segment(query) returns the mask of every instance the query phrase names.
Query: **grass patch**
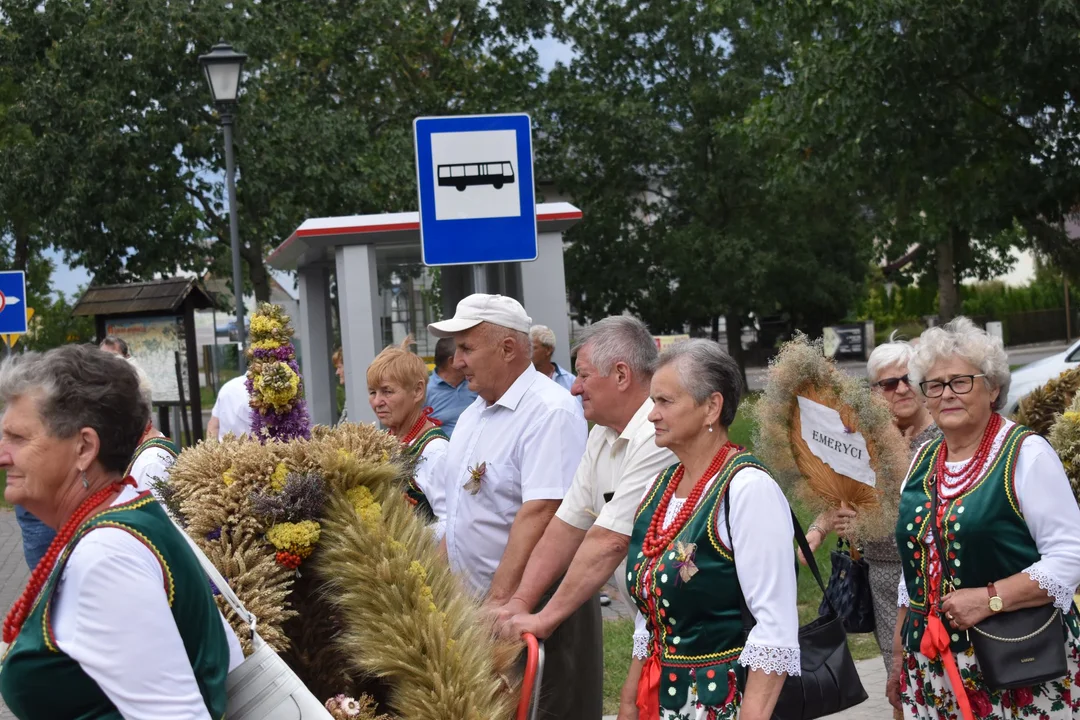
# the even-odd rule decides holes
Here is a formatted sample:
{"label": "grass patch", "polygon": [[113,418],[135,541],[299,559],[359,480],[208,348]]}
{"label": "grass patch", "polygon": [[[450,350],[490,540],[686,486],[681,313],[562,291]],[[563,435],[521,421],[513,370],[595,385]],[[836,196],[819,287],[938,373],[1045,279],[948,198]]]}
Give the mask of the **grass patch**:
{"label": "grass patch", "polygon": [[[632,654],[633,620],[613,620],[604,622],[604,714],[616,714],[622,686],[626,678]],[[798,576],[798,604],[800,623],[804,625],[818,617],[818,608],[822,598],[821,591],[809,570],[800,566]],[[759,394],[749,394],[741,404],[735,420],[729,428],[729,436],[731,441],[753,450],[752,436],[756,427],[749,413]],[[880,652],[873,634],[848,635],[849,648],[856,661],[880,656]],[[814,555],[824,581],[827,582],[831,567],[830,554],[836,543],[836,536],[829,536]],[[798,500],[789,498],[796,515],[804,529],[810,525],[814,518],[813,513],[802,505]]]}
{"label": "grass patch", "polygon": [[[603,711],[605,715],[614,715],[618,713],[621,690],[626,679],[632,654],[634,621],[629,619],[609,620],[603,623],[604,661],[604,700]],[[616,598],[612,602],[619,602]]]}
{"label": "grass patch", "polygon": [[[216,401],[216,395],[213,389],[207,386],[200,386],[200,396],[202,408],[207,410],[212,409]],[[238,370],[222,369],[219,372],[219,391],[221,385],[236,377],[240,374]]]}
{"label": "grass patch", "polygon": [[4,499],[3,494],[6,489],[6,470],[0,470],[0,507],[7,508],[13,507]]}

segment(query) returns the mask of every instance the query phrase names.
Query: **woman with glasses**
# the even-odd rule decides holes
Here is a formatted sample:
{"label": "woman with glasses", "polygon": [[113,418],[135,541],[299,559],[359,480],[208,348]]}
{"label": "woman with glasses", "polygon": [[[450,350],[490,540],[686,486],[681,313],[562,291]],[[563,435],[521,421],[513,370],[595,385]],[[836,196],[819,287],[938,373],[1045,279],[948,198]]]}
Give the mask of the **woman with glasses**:
{"label": "woman with glasses", "polygon": [[[912,343],[895,339],[895,332],[890,341],[875,348],[867,361],[867,374],[871,387],[889,402],[897,427],[908,440],[913,453],[925,443],[937,437],[940,432],[909,377],[909,363],[916,351]],[[875,634],[887,672],[892,670],[893,633],[897,616],[896,589],[902,574],[901,562],[894,536],[863,540],[861,547],[870,569],[869,576],[874,606]],[[815,551],[829,533],[835,531],[842,537],[847,535],[856,516],[856,512],[848,507],[820,514],[807,531],[808,542]]]}
{"label": "woman with glasses", "polygon": [[[909,364],[909,376],[926,400],[927,407],[943,436],[919,448],[902,489],[896,536],[904,573],[899,589],[900,610],[894,637],[894,668],[887,690],[890,701],[910,720],[947,717],[1071,719],[1080,717],[1080,693],[1071,686],[1080,676],[1080,631],[1072,596],[1080,580],[1080,512],[1059,458],[1045,439],[997,414],[1006,398],[1010,380],[1008,361],[1001,342],[962,317],[925,333]],[[992,615],[1053,604],[1061,611],[1066,628],[1059,641],[1065,644],[1068,674],[1027,688],[994,692],[985,682],[968,631]]]}

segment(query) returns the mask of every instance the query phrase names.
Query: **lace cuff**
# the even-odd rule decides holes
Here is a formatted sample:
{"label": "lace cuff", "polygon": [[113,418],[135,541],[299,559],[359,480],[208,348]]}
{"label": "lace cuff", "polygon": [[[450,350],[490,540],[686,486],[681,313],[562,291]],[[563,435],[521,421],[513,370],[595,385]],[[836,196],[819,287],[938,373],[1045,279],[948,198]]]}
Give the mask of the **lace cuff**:
{"label": "lace cuff", "polygon": [[910,607],[910,599],[907,587],[902,576],[898,588],[898,592],[897,607]]}
{"label": "lace cuff", "polygon": [[790,676],[801,676],[801,660],[799,648],[781,648],[764,646],[748,643],[744,648],[739,658],[739,663],[750,670],[759,670],[769,674],[786,674]]}
{"label": "lace cuff", "polygon": [[647,659],[650,653],[649,648],[650,635],[648,631],[643,632],[635,631],[633,635],[633,646],[632,657],[635,659]]}
{"label": "lace cuff", "polygon": [[1071,609],[1076,588],[1071,588],[1061,582],[1042,566],[1042,560],[1035,563],[1023,571],[1034,581],[1038,582],[1040,588],[1054,598],[1054,605],[1066,613]]}

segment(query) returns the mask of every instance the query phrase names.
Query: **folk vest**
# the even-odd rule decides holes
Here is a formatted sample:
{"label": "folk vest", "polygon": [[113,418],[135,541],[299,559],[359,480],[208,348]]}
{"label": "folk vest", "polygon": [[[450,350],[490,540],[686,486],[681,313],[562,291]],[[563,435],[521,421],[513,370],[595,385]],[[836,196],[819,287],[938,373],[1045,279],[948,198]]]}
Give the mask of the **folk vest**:
{"label": "folk vest", "polygon": [[[407,500],[414,508],[418,516],[430,523],[437,519],[426,496],[415,481],[414,477],[410,477],[406,486],[405,493]],[[421,462],[424,449],[432,442],[438,440],[449,442],[449,437],[440,427],[432,427],[417,437],[406,450],[406,456],[414,462]]]}
{"label": "folk vest", "polygon": [[[655,558],[646,557],[642,550],[643,540],[660,501],[679,466],[672,466],[661,473],[638,509],[629,547],[627,584],[630,593],[646,621],[650,634],[650,652],[659,654],[661,669],[659,704],[663,709],[682,709],[692,691],[703,706],[723,706],[745,680],[745,669],[736,662],[742,651],[745,633],[741,610],[742,593],[731,548],[720,539],[719,528],[725,525],[723,502],[733,477],[748,466],[767,471],[753,455],[744,451],[729,459],[700,501],[689,520],[667,548]],[[687,582],[680,574],[681,566],[691,561],[698,571]]]}
{"label": "folk vest", "polygon": [[[1014,474],[1021,443],[1034,432],[1020,425],[1014,425],[1008,431],[999,451],[989,460],[983,475],[969,491],[952,500],[942,501],[945,507],[943,536],[947,556],[942,559],[948,577],[955,588],[981,588],[1022,571],[1039,560],[1040,555],[1022,514],[1016,494]],[[926,628],[930,589],[928,551],[933,542],[930,533],[937,533],[931,513],[936,485],[934,470],[939,455],[943,450],[944,438],[938,438],[923,446],[917,455],[901,496],[896,538],[901,557],[910,604],[901,638],[908,651],[917,651]],[[951,631],[951,645],[954,653],[964,652],[972,646],[967,632]],[[1066,620],[1075,628],[1076,619],[1074,611]]]}
{"label": "folk vest", "polygon": [[[130,501],[104,510],[85,521],[62,554],[19,633],[0,663],[0,693],[8,707],[22,720],[121,720],[121,714],[93,679],[71,658],[58,647],[53,631],[51,616],[54,594],[72,550],[89,533],[100,528],[115,528],[130,533],[154,553],[160,564],[171,611],[211,718],[223,718],[227,699],[225,685],[229,662],[229,647],[218,609],[208,587],[207,579],[194,555],[166,514],[148,491]],[[116,617],[116,623],[126,622],[126,618]]]}

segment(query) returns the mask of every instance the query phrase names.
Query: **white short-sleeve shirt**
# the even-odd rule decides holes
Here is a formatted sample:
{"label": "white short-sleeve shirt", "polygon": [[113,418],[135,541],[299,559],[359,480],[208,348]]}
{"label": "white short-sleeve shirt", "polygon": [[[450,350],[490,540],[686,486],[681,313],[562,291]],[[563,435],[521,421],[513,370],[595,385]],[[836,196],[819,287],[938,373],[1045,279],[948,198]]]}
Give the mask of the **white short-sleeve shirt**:
{"label": "white short-sleeve shirt", "polygon": [[594,426],[589,435],[584,456],[577,468],[573,483],[557,513],[561,520],[581,530],[588,530],[593,524],[627,536],[632,534],[635,514],[641,498],[660,472],[678,461],[672,453],[655,445],[655,430],[648,418],[654,402],[647,398],[621,433],[601,425]]}
{"label": "white short-sleeve shirt", "polygon": [[218,440],[223,439],[225,435],[231,432],[238,437],[250,433],[252,427],[249,397],[246,386],[246,376],[242,375],[225,383],[219,391],[218,396],[212,411],[212,416],[219,420]]}
{"label": "white short-sleeve shirt", "polygon": [[[503,555],[516,514],[524,503],[537,500],[560,500],[566,495],[584,451],[588,432],[581,405],[565,389],[529,366],[500,398],[490,406],[480,397],[461,414],[443,461],[447,509],[447,547],[451,566],[480,597],[486,594]],[[475,495],[464,488],[471,478],[470,468],[486,467]]]}

